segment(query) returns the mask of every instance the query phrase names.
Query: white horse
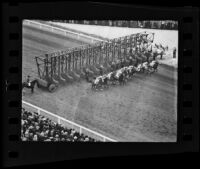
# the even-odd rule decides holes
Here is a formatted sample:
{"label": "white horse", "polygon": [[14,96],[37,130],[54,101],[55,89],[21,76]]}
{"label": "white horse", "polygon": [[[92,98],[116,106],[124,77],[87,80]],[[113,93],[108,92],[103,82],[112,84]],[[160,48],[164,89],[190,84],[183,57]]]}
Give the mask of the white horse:
{"label": "white horse", "polygon": [[112,80],[111,79],[113,72],[111,72],[107,74],[107,76],[108,80]]}
{"label": "white horse", "polygon": [[129,76],[129,78],[131,78],[135,72],[136,70],[137,72],[137,68],[135,68],[135,67],[131,65],[132,66],[130,66],[127,68]]}
{"label": "white horse", "polygon": [[144,63],[138,65],[137,69],[140,73],[142,71],[143,72],[150,73],[149,66],[148,62],[144,62]]}
{"label": "white horse", "polygon": [[96,88],[99,87],[100,83],[101,79],[102,81],[102,76],[98,76],[92,83],[92,88],[98,89]]}
{"label": "white horse", "polygon": [[154,73],[156,70],[156,73],[158,68],[159,62],[155,60],[151,61],[153,62],[150,62],[149,66],[152,70],[153,68]]}
{"label": "white horse", "polygon": [[123,69],[122,71],[123,68],[118,70],[117,71],[115,75],[115,77],[119,78],[119,76],[123,73]]}

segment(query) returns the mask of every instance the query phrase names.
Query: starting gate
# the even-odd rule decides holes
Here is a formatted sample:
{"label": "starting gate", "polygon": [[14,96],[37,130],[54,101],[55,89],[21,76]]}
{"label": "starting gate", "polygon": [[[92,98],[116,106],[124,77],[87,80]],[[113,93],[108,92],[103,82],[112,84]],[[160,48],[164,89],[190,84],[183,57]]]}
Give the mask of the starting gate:
{"label": "starting gate", "polygon": [[88,68],[91,72],[95,73],[98,69],[101,64],[104,68],[109,68],[110,64],[118,60],[125,59],[131,55],[140,54],[146,51],[154,40],[154,33],[141,32],[143,33],[132,34],[128,36],[117,38],[107,41],[98,42],[94,44],[86,45],[79,47],[59,51],[51,53],[48,53],[43,56],[37,56],[35,57],[38,70],[38,75],[40,79],[45,80],[49,84],[57,84],[68,81],[71,81],[75,79],[79,79],[84,73],[85,68]]}

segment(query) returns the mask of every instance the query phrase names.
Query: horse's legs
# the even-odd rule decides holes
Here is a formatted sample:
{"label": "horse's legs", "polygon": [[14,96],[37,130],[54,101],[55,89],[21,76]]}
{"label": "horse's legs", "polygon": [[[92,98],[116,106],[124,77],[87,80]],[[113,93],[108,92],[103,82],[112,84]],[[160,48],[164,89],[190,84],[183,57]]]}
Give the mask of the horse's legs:
{"label": "horse's legs", "polygon": [[95,86],[92,82],[92,88],[93,90]]}
{"label": "horse's legs", "polygon": [[33,93],[34,92],[34,88],[35,87],[31,88],[31,92]]}

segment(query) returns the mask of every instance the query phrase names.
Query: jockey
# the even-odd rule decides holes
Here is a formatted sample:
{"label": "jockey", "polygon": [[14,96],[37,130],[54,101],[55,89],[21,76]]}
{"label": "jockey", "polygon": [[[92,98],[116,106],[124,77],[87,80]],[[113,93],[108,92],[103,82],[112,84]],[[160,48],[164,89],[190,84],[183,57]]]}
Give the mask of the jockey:
{"label": "jockey", "polygon": [[111,72],[107,74],[108,79],[110,79],[112,74],[114,73],[112,72]]}
{"label": "jockey", "polygon": [[104,83],[104,81],[107,77],[107,75],[106,74],[102,76],[102,80]]}
{"label": "jockey", "polygon": [[144,67],[148,67],[149,65],[149,63],[148,62],[144,62],[143,65]]}
{"label": "jockey", "polygon": [[28,75],[27,78],[27,82],[28,86],[31,86],[30,75]]}

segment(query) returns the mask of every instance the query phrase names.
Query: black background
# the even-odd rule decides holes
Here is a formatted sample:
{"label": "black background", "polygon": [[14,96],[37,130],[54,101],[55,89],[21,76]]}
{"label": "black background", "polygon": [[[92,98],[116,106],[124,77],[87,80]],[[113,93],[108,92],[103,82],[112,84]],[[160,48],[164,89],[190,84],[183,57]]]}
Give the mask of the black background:
{"label": "black background", "polygon": [[[164,166],[173,167],[175,162],[186,167],[190,167],[197,161],[195,153],[190,153],[199,150],[197,132],[199,131],[198,114],[198,109],[199,80],[197,76],[199,73],[198,65],[199,61],[199,52],[194,50],[198,47],[198,41],[199,34],[193,35],[192,41],[195,42],[191,48],[192,52],[192,56],[188,57],[180,57],[183,52],[184,47],[182,33],[194,33],[196,24],[194,22],[191,27],[184,27],[182,17],[194,16],[193,22],[198,19],[197,14],[191,12],[190,7],[184,9],[178,8],[173,9],[168,7],[177,6],[181,7],[185,6],[193,6],[190,1],[167,1],[151,1],[145,2],[137,1],[131,2],[125,1],[121,2],[113,1],[119,4],[115,7],[109,7],[102,2],[93,4],[91,3],[78,5],[68,4],[61,4],[50,1],[52,5],[43,4],[35,5],[30,1],[26,5],[23,1],[16,3],[10,3],[10,7],[5,10],[2,7],[2,36],[3,44],[1,52],[3,57],[2,59],[1,72],[3,76],[3,89],[5,86],[4,80],[9,78],[9,82],[21,84],[21,62],[20,58],[21,54],[21,25],[19,24],[10,28],[8,20],[9,16],[18,15],[20,24],[21,19],[26,18],[54,19],[59,17],[66,19],[66,12],[69,19],[120,19],[124,17],[128,19],[167,19],[174,19],[179,21],[179,55],[179,94],[179,102],[178,113],[179,119],[178,123],[179,127],[178,132],[178,143],[163,144],[159,143],[97,143],[93,144],[89,143],[83,144],[60,143],[56,144],[52,143],[35,143],[9,142],[8,135],[12,132],[20,135],[20,123],[18,123],[16,128],[8,124],[7,118],[11,116],[20,119],[20,108],[7,108],[8,100],[19,100],[21,97],[21,91],[7,93],[3,90],[3,111],[1,124],[3,128],[2,159],[3,165],[9,166],[15,165],[37,163],[46,163],[40,167],[57,168],[62,165],[62,167],[73,167],[79,164],[81,168],[90,166],[95,169],[98,166],[105,168],[107,164],[104,162],[109,162],[114,167],[120,163],[120,168],[125,168],[128,162],[131,168],[143,166],[145,164],[148,168],[150,164],[161,167]],[[189,100],[184,100],[184,93],[182,87],[185,80],[184,70],[184,66],[193,67],[192,71],[187,78],[189,77],[188,83],[193,84],[193,89],[190,93],[188,98],[192,98],[192,107],[185,108],[183,102]],[[184,114],[190,112],[194,122],[190,125],[191,129],[184,125],[182,121]],[[19,40],[16,42],[10,42],[8,39],[9,32],[19,32]],[[19,68],[19,72],[14,75],[9,73],[8,68],[14,64]],[[8,159],[8,151],[15,151],[19,153],[18,159]],[[19,56],[17,57],[10,57],[8,51],[15,48],[19,50]],[[189,131],[192,136],[193,140],[184,141],[182,136]],[[140,8],[132,8],[129,4],[136,5]],[[37,168],[37,164],[30,167]],[[64,161],[62,162],[54,162],[56,161]],[[96,163],[91,165],[91,162]],[[159,155],[152,155],[155,153]],[[89,164],[84,163],[89,162]]]}

